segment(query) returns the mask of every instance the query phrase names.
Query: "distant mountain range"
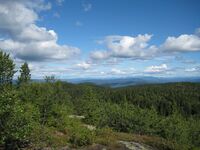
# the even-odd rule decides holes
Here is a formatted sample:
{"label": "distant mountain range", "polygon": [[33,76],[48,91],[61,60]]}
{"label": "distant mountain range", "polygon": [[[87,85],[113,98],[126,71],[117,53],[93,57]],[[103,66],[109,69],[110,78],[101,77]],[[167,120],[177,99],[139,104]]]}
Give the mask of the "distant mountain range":
{"label": "distant mountain range", "polygon": [[162,77],[129,77],[125,78],[114,78],[96,79],[80,79],[82,78],[77,79],[73,79],[63,80],[65,81],[76,84],[85,83],[90,83],[102,86],[117,87],[131,86],[136,85],[151,84],[164,83],[181,82],[200,82],[200,77],[172,77],[168,78]]}
{"label": "distant mountain range", "polygon": [[[83,84],[81,83],[93,84],[101,86],[118,87],[132,86],[136,85],[153,84],[167,83],[184,82],[200,82],[200,77],[160,77],[142,76],[139,76],[137,77],[116,78],[83,78],[65,79],[60,80],[63,81],[75,84]],[[42,79],[34,79],[31,81],[36,82],[46,82]],[[17,82],[15,81],[14,81],[15,83]]]}

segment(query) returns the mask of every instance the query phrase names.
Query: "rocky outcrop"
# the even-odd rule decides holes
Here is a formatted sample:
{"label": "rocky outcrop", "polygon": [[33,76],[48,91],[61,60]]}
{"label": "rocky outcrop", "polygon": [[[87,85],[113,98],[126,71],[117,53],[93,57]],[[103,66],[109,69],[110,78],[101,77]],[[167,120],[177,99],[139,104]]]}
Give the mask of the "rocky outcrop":
{"label": "rocky outcrop", "polygon": [[125,147],[129,150],[153,150],[150,146],[138,143],[131,141],[133,142],[124,141],[120,141],[118,142],[122,144],[126,146]]}

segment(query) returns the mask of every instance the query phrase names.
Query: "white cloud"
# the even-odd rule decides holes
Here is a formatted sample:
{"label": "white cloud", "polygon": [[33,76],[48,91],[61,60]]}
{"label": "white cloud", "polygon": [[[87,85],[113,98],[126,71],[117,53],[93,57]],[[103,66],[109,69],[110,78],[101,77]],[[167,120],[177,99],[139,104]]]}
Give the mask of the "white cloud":
{"label": "white cloud", "polygon": [[123,69],[119,68],[121,69],[117,68],[112,68],[110,71],[104,72],[104,76],[105,74],[109,76],[109,75],[124,76],[129,76],[133,74],[136,74],[137,71],[133,68],[129,68]]}
{"label": "white cloud", "polygon": [[185,69],[186,72],[193,72],[198,70],[195,68],[188,68],[190,69]]}
{"label": "white cloud", "polygon": [[22,30],[20,34],[16,35],[15,36],[16,39],[20,41],[27,41],[31,42],[40,41],[57,41],[58,38],[56,32],[55,34],[54,30],[47,30],[47,29],[43,27],[39,27],[34,24],[29,24],[31,25],[27,26]]}
{"label": "white cloud", "polygon": [[185,71],[188,72],[200,72],[200,66],[196,66],[198,67],[186,68]]}
{"label": "white cloud", "polygon": [[91,64],[87,62],[81,62],[83,63],[79,63],[75,66],[77,66],[83,69],[89,69],[91,66]]}
{"label": "white cloud", "polygon": [[177,37],[168,37],[164,43],[161,47],[164,51],[181,52],[199,51],[200,51],[200,37],[196,35],[190,35],[184,34]]}
{"label": "white cloud", "polygon": [[49,8],[49,3],[45,4],[43,0],[39,0],[36,2],[22,0],[10,1],[12,0],[4,1],[0,0],[1,1],[0,6],[0,32],[5,38],[0,41],[0,47],[5,50],[8,50],[15,57],[25,60],[41,60],[39,61],[54,59],[59,60],[64,59],[68,59],[75,55],[79,54],[79,50],[78,48],[66,45],[60,45],[57,43],[58,37],[54,30],[49,30],[43,27],[40,27],[35,24],[39,17],[37,12]]}
{"label": "white cloud", "polygon": [[8,1],[10,0],[2,2],[1,0],[0,7],[0,21],[1,19],[0,26],[0,30],[1,32],[4,31],[8,34],[14,35],[14,33],[18,33],[19,32],[25,27],[35,22],[38,18],[37,12],[36,14],[33,10],[34,9],[27,8],[27,6],[20,1],[10,2],[12,1]]}
{"label": "white cloud", "polygon": [[144,72],[147,73],[162,73],[167,71],[168,70],[168,66],[166,64],[162,64],[158,66],[150,66],[146,68]]}
{"label": "white cloud", "polygon": [[105,44],[108,50],[104,51],[93,51],[91,54],[91,58],[94,59],[106,59],[111,57],[122,58],[128,58],[141,59],[139,58],[145,59],[153,56],[157,50],[158,49],[154,46],[148,46],[148,44],[147,42],[151,39],[152,35],[146,34],[142,35],[139,35],[135,37],[127,36],[107,36],[104,41]]}
{"label": "white cloud", "polygon": [[91,52],[90,57],[95,60],[101,60],[113,58],[125,58],[140,59],[142,60],[147,59],[151,59],[156,57],[165,56],[169,56],[173,54],[174,54],[174,52],[178,53],[185,52],[193,52],[200,51],[200,38],[199,33],[198,35],[200,29],[198,29],[195,34],[183,34],[177,37],[173,37],[173,36],[168,37],[163,44],[159,45],[149,45],[149,41],[151,40],[152,36],[153,35],[148,34],[140,35],[140,34],[134,37],[130,36],[118,36],[120,35],[106,36],[104,40],[98,41],[99,44],[103,44],[106,46],[106,50],[96,50]]}
{"label": "white cloud", "polygon": [[101,60],[106,59],[110,57],[110,55],[108,51],[93,51],[92,53],[91,51],[90,57],[93,59],[97,60]]}
{"label": "white cloud", "polygon": [[82,6],[84,11],[87,12],[91,10],[92,8],[92,4],[90,3],[83,3]]}
{"label": "white cloud", "polygon": [[126,74],[126,72],[119,69],[114,68],[110,70],[112,71],[109,73],[119,75]]}

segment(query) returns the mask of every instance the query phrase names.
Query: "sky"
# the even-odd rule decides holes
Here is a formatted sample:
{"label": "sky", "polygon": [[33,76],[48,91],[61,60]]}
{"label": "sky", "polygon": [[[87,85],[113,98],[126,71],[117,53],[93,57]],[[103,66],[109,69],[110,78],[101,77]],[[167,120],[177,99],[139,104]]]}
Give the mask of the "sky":
{"label": "sky", "polygon": [[21,65],[25,62],[28,62],[31,72],[32,78],[37,79],[41,79],[45,76],[53,75],[58,79],[81,78],[104,78],[127,77],[145,76],[166,77],[189,77],[200,76],[200,0],[169,0],[165,1],[161,0],[0,0],[0,49],[9,54],[13,59],[16,65],[16,70],[19,70]]}

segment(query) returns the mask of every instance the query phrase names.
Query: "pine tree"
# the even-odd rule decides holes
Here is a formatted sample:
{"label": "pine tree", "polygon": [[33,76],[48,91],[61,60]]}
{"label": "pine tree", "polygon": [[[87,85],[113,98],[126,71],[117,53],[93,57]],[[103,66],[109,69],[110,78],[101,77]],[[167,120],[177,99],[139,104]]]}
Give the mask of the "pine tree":
{"label": "pine tree", "polygon": [[30,82],[31,77],[30,70],[27,63],[26,62],[21,66],[20,71],[20,76],[18,78],[18,84],[26,83]]}

